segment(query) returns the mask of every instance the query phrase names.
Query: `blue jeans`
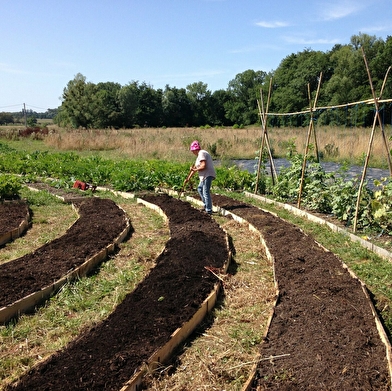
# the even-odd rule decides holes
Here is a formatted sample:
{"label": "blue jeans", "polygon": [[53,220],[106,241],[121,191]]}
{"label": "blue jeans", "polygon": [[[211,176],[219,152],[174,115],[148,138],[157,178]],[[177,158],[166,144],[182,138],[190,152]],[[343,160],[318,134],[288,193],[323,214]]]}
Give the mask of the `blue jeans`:
{"label": "blue jeans", "polygon": [[200,180],[199,184],[197,189],[205,208],[206,212],[211,213],[212,211],[212,202],[210,192],[210,190],[213,178],[212,176],[207,176],[204,180]]}

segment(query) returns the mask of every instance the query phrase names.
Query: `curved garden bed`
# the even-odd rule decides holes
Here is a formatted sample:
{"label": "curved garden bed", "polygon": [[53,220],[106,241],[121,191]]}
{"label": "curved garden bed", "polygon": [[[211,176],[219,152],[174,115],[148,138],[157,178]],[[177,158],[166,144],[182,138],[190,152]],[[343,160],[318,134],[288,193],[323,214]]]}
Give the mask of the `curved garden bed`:
{"label": "curved garden bed", "polygon": [[[213,202],[226,216],[237,215],[253,229],[261,233],[262,239],[273,262],[277,289],[277,303],[253,373],[244,386],[244,390],[390,390],[389,342],[383,339],[383,331],[375,313],[365,287],[335,255],[326,250],[295,226],[263,210],[227,197],[214,195]],[[148,276],[116,309],[105,321],[84,333],[67,347],[36,367],[8,389],[51,389],[97,389],[118,390],[125,387],[133,368],[137,371],[153,354],[152,342],[161,347],[172,335],[178,325],[187,321],[174,311],[173,302],[186,291],[194,280],[193,267],[202,256],[206,262],[199,266],[200,282],[215,284],[217,279],[205,266],[221,267],[210,262],[210,253],[220,249],[209,235],[213,230],[213,219],[177,199],[168,196],[151,194],[144,196],[145,200],[159,205],[170,217],[171,238],[166,249],[157,260],[157,265]],[[186,301],[178,307],[184,315],[189,308],[197,307],[199,287],[192,301]],[[179,323],[170,330],[165,327],[174,319]],[[154,281],[154,271],[166,273]],[[137,365],[129,366],[138,353]],[[181,213],[185,205],[186,214]]]}
{"label": "curved garden bed", "polygon": [[0,323],[4,323],[24,312],[30,311],[56,291],[67,281],[86,274],[106,258],[109,253],[115,251],[115,244],[123,239],[130,229],[129,223],[123,210],[110,200],[91,197],[74,204],[78,211],[80,217],[67,231],[64,235],[30,253],[19,258],[0,265]]}
{"label": "curved garden bed", "polygon": [[91,329],[86,331],[62,350],[37,366],[20,378],[18,382],[7,387],[8,390],[54,389],[59,390],[107,390],[134,389],[132,384],[127,383],[133,374],[143,366],[155,352],[170,340],[175,332],[190,320],[215,288],[218,279],[211,270],[220,269],[227,265],[229,253],[226,235],[214,220],[185,203],[165,195],[145,195],[144,200],[158,205],[168,217],[171,237],[163,251],[156,261],[156,265],[149,274],[116,308],[108,318]]}
{"label": "curved garden bed", "polygon": [[390,367],[390,346],[364,286],[335,255],[322,247],[297,227],[271,214],[260,209],[224,196],[214,195],[213,200],[215,205],[238,216],[259,231],[274,264],[275,278],[278,290],[277,302],[266,337],[260,351],[260,359],[253,376],[244,389],[249,390],[389,390],[391,386]]}
{"label": "curved garden bed", "polygon": [[30,220],[30,214],[28,206],[26,202],[18,200],[16,201],[7,201],[0,204],[0,246],[1,246],[21,236],[28,228]]}

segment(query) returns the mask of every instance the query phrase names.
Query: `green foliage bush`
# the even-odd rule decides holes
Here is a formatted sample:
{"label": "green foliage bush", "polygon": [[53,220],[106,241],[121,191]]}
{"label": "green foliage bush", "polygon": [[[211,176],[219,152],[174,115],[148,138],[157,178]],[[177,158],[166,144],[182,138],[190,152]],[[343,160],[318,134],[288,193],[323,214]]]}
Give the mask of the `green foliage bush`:
{"label": "green foliage bush", "polygon": [[374,197],[371,202],[371,207],[373,214],[375,220],[379,226],[389,234],[392,234],[392,183],[387,181],[387,179],[380,181],[375,181],[375,185],[377,186],[377,190],[374,193]]}
{"label": "green foliage bush", "polygon": [[217,167],[216,172],[217,172],[217,176],[212,185],[221,189],[233,191],[246,190],[250,191],[254,188],[255,180],[255,175],[248,172],[249,171],[242,170],[237,167],[233,165],[233,166],[227,168],[223,167]]}
{"label": "green foliage bush", "polygon": [[11,199],[18,198],[22,186],[21,181],[19,178],[14,175],[2,174],[0,174],[0,200]]}
{"label": "green foliage bush", "polygon": [[[312,211],[324,213],[330,213],[348,226],[352,226],[356,211],[356,206],[360,184],[358,179],[347,179],[346,173],[347,167],[343,165],[340,171],[336,173],[326,173],[320,164],[314,161],[315,159],[310,157],[306,164],[306,168],[302,185],[301,200],[301,205]],[[380,228],[382,221],[384,228],[388,222],[382,220],[381,215],[383,216],[384,220],[392,217],[392,203],[389,210],[391,213],[389,214],[381,207],[388,198],[389,191],[392,191],[392,187],[383,189],[383,193],[379,193],[378,200],[373,199],[373,193],[367,186],[365,182],[362,191],[357,216],[357,226],[359,229],[374,228]],[[290,161],[291,165],[281,171],[278,177],[278,183],[272,187],[271,192],[274,198],[282,202],[295,203],[298,201],[300,189],[303,163],[303,156],[296,153],[291,155]],[[373,213],[377,210],[377,214]],[[392,218],[390,224],[392,225]]]}

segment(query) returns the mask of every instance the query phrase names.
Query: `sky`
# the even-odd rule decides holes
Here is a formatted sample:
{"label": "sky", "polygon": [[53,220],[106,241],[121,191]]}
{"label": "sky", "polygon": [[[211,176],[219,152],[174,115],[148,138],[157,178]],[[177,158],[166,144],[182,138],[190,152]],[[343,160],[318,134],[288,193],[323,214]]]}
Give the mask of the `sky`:
{"label": "sky", "polygon": [[336,44],[349,44],[351,36],[363,33],[385,40],[392,32],[392,8],[388,0],[162,0],[0,0],[0,35],[1,39],[0,72],[0,112],[22,111],[24,104],[28,110],[41,112],[60,106],[64,88],[80,72],[89,83],[114,82],[124,86],[135,81],[148,84],[155,89],[169,87],[184,88],[193,83],[204,82],[211,92],[227,88],[230,81],[247,69],[269,72],[277,69],[282,60],[292,54],[308,49],[328,52]]}

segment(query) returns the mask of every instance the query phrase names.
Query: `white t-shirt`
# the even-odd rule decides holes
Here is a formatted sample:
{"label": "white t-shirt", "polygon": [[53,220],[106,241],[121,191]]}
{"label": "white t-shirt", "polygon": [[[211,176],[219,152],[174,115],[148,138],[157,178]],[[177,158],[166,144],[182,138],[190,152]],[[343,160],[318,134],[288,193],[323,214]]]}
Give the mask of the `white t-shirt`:
{"label": "white t-shirt", "polygon": [[215,180],[216,174],[211,155],[205,150],[199,150],[195,165],[197,168],[200,166],[200,162],[204,160],[206,164],[205,165],[205,169],[198,171],[199,177],[202,180],[209,176],[213,177]]}

